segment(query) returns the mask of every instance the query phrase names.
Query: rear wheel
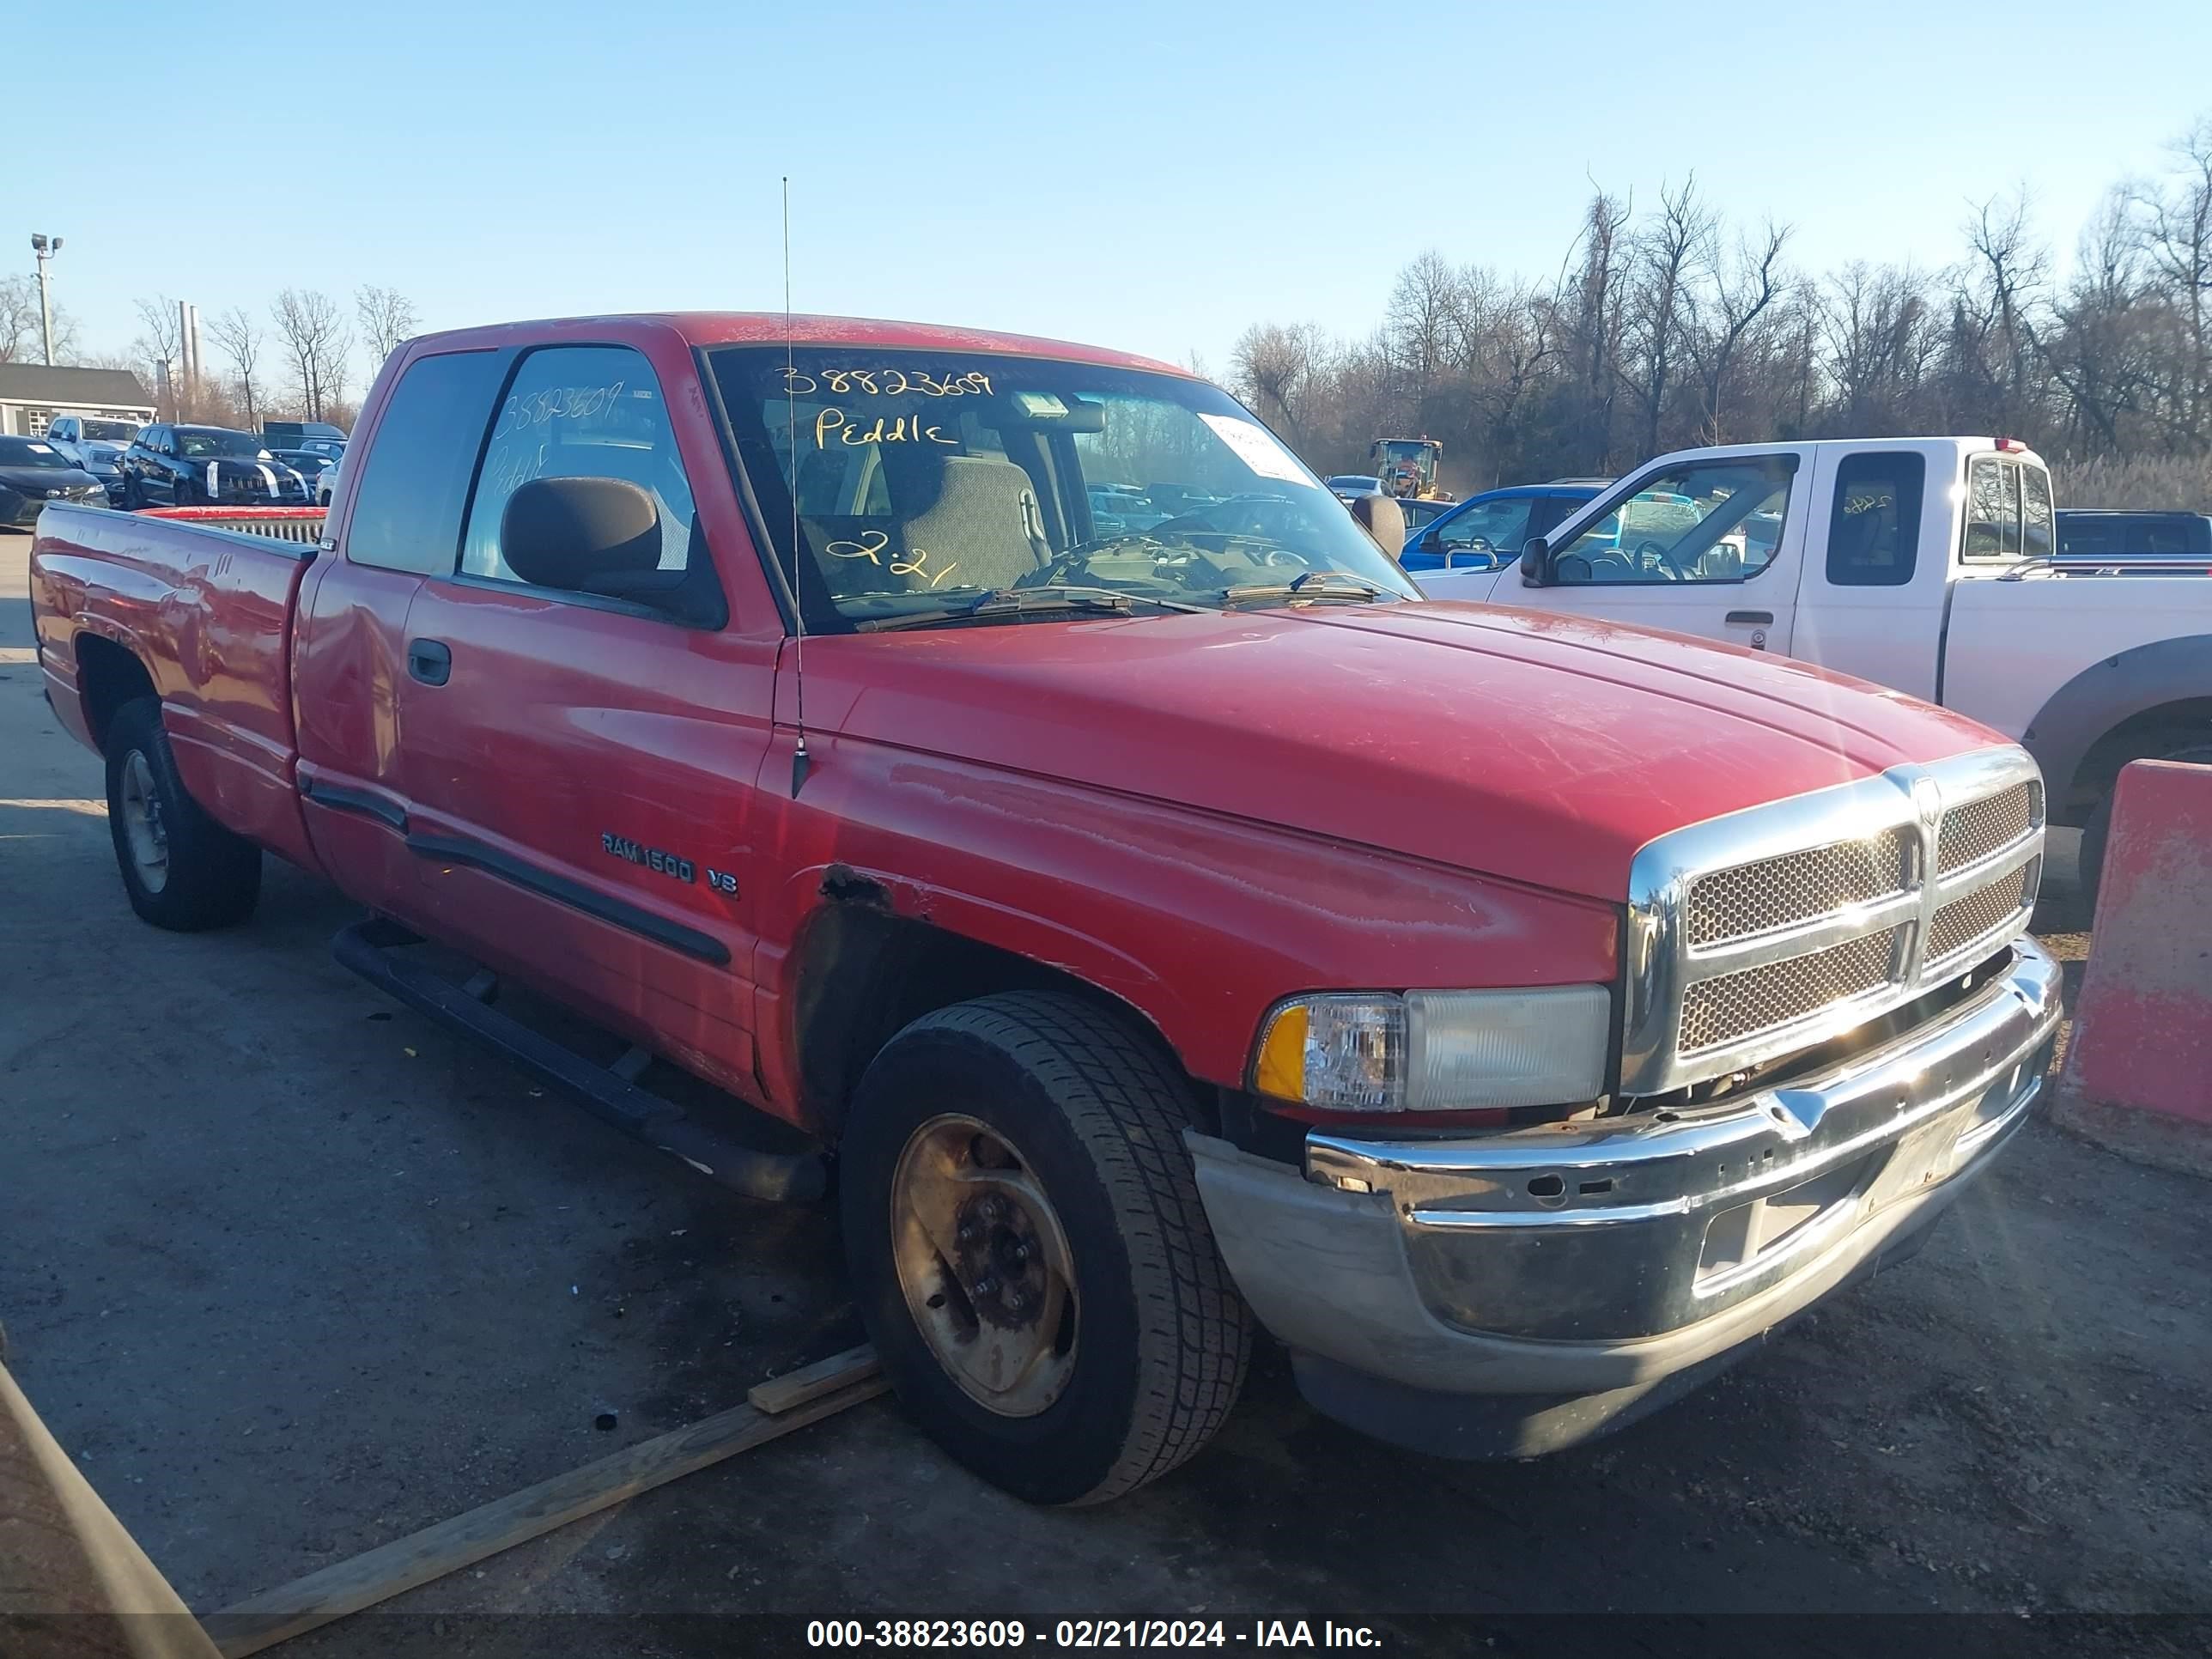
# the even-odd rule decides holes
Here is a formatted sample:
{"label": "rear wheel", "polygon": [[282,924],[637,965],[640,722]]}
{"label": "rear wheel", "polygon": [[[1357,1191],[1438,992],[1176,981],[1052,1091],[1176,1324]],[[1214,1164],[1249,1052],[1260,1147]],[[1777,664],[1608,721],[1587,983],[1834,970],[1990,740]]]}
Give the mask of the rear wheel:
{"label": "rear wheel", "polygon": [[125,705],[110,720],[106,744],[109,819],[118,867],[131,907],[143,921],[171,931],[191,932],[230,925],[248,916],[257,902],[260,878],[260,848],[214,821],[184,790],[155,699],[143,697]]}
{"label": "rear wheel", "polygon": [[1181,1136],[1188,1121],[1188,1086],[1148,1031],[1066,994],[1024,993],[988,997],[928,1015],[908,1026],[876,1057],[860,1085],[845,1139],[841,1178],[844,1232],[859,1304],[884,1365],[908,1411],[955,1459],[1018,1497],[1040,1504],[1087,1504],[1114,1498],[1175,1468],[1210,1440],[1235,1402],[1249,1356],[1250,1317],[1214,1247]]}
{"label": "rear wheel", "polygon": [[[2078,854],[2078,878],[2082,896],[2093,915],[2099,899],[2111,827],[2113,798],[2117,792],[2117,777],[2113,787],[2106,792],[2084,824]],[[2212,764],[2212,745],[2201,744],[2179,748],[2168,753],[2136,758],[2156,758],[2197,764]]]}

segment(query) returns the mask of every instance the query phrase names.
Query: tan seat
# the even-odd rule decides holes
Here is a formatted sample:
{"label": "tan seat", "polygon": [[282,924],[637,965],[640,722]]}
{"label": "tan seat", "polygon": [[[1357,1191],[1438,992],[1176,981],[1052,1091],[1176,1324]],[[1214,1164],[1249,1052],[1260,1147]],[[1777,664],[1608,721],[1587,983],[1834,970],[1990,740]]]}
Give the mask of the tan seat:
{"label": "tan seat", "polygon": [[1382,495],[1364,495],[1355,498],[1350,505],[1351,514],[1370,537],[1395,562],[1400,558],[1407,536],[1404,512],[1396,498]]}
{"label": "tan seat", "polygon": [[1041,569],[1051,556],[1037,499],[1028,475],[1019,465],[999,457],[917,452],[910,446],[884,445],[880,452],[906,561],[922,566],[906,579],[913,587],[1006,586]]}

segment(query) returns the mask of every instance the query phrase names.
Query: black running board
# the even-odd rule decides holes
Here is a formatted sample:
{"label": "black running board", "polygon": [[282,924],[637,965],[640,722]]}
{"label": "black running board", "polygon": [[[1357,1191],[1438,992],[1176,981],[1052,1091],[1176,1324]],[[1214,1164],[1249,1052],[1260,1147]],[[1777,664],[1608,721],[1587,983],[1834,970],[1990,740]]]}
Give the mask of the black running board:
{"label": "black running board", "polygon": [[[827,1164],[817,1153],[777,1154],[747,1147],[690,1119],[681,1107],[630,1082],[621,1072],[599,1066],[497,1010],[485,997],[394,955],[398,949],[423,942],[419,936],[389,919],[379,917],[352,925],[336,934],[332,947],[337,961],[402,1003],[498,1048],[523,1070],[567,1094],[595,1116],[647,1144],[672,1154],[718,1183],[754,1198],[779,1202],[817,1200],[826,1190]],[[633,1075],[641,1067],[624,1066]]]}

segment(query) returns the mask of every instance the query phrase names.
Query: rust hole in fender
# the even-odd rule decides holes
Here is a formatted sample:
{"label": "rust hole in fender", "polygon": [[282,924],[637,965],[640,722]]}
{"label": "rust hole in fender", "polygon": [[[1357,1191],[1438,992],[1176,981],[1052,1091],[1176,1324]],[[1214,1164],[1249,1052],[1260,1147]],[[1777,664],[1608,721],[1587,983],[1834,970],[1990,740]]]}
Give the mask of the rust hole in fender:
{"label": "rust hole in fender", "polygon": [[856,872],[849,866],[833,864],[828,866],[819,890],[823,897],[834,902],[854,904],[890,915],[892,908],[889,893],[881,883]]}

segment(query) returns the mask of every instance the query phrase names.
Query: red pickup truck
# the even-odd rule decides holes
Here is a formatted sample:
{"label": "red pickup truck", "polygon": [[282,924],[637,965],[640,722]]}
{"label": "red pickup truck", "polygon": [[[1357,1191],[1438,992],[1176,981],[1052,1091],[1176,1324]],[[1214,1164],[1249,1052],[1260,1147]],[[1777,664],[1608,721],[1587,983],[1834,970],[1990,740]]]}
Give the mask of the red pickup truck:
{"label": "red pickup truck", "polygon": [[[201,929],[247,916],[265,851],[323,875],[370,909],[338,952],[396,995],[491,1039],[617,1122],[749,1193],[817,1194],[832,1156],[855,1294],[883,1362],[915,1418],[973,1468],[1037,1502],[1099,1501],[1166,1471],[1204,1445],[1236,1400],[1256,1322],[1281,1340],[1316,1406],[1376,1435],[1443,1454],[1522,1456],[1615,1427],[1692,1384],[1813,1302],[1908,1249],[2038,1099],[2059,1016],[2057,972],[2024,933],[2040,872],[2044,795],[2027,756],[1971,720],[1795,663],[1587,619],[1427,601],[1328,492],[1230,396],[1173,368],[1082,347],[960,331],[820,319],[694,314],[537,323],[422,337],[393,356],[372,392],[327,523],[293,511],[195,521],[58,505],[43,515],[32,562],[40,660],[58,717],[105,758],[118,862],[131,904],[157,927]],[[809,1137],[777,1155],[649,1082],[651,1061],[680,1066]],[[611,1064],[497,1005],[509,979],[611,1033]]]}

